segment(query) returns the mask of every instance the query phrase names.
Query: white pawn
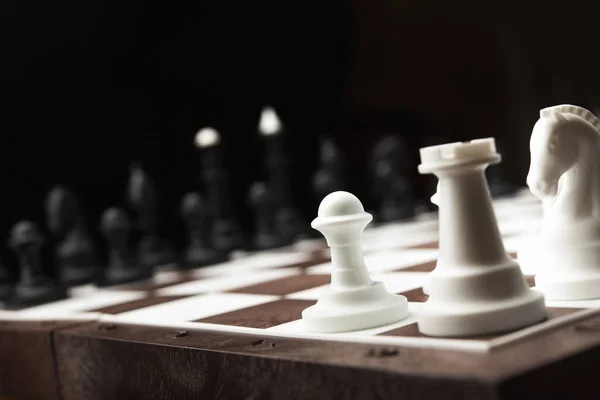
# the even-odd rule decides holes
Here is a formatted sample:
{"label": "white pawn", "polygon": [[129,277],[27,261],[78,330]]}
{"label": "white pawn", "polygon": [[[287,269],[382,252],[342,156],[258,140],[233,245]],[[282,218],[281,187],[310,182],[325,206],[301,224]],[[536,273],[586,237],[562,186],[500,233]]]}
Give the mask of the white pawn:
{"label": "white pawn", "polygon": [[404,319],[409,315],[407,297],[389,293],[382,282],[371,281],[363,257],[361,243],[363,231],[372,219],[372,215],[364,211],[363,206],[357,197],[350,193],[342,191],[336,191],[323,198],[318,211],[318,216],[310,225],[323,234],[331,250],[332,275],[330,288],[315,305],[303,310],[302,317],[308,330],[314,332],[340,332],[360,330],[382,326]]}

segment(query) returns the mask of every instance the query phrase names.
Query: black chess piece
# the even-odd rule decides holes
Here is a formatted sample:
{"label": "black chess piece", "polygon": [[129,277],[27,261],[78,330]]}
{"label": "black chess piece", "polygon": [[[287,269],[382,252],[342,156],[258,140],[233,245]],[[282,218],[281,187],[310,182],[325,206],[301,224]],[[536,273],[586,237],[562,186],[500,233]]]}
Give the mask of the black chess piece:
{"label": "black chess piece", "polygon": [[202,177],[207,193],[207,198],[212,219],[211,246],[227,258],[232,251],[244,248],[244,237],[241,227],[237,221],[233,208],[229,188],[229,174],[222,162],[222,147],[220,143],[220,137],[217,131],[211,128],[203,128],[196,136],[196,144],[202,151]]}
{"label": "black chess piece", "polygon": [[403,170],[398,169],[398,165],[392,165],[389,160],[381,159],[376,167],[376,180],[380,182],[378,193],[379,205],[377,216],[380,222],[392,222],[411,218],[415,216],[415,205],[413,192],[410,184]]}
{"label": "black chess piece", "polygon": [[10,298],[12,294],[14,285],[12,281],[11,276],[8,270],[5,265],[0,262],[0,302],[1,302]]}
{"label": "black chess piece", "polygon": [[152,270],[138,264],[136,254],[131,245],[132,224],[128,216],[125,211],[119,208],[110,208],[103,213],[101,217],[100,231],[105,237],[108,247],[108,265],[104,272],[104,276],[101,282],[102,286],[114,285],[128,283],[148,279],[152,277]]}
{"label": "black chess piece", "polygon": [[286,238],[279,235],[275,227],[275,222],[273,216],[273,210],[275,206],[275,199],[269,187],[263,182],[256,182],[249,188],[248,198],[248,202],[254,211],[255,219],[255,231],[253,243],[253,247],[258,250],[263,250],[275,248],[282,246],[286,244]]}
{"label": "black chess piece", "polygon": [[325,168],[329,170],[335,170],[340,176],[344,176],[344,171],[346,167],[345,160],[340,149],[331,137],[326,136],[321,140],[320,145],[320,164],[321,168]]}
{"label": "black chess piece", "polygon": [[21,221],[14,226],[11,231],[8,243],[9,247],[16,252],[18,258],[20,270],[20,278],[17,284],[12,297],[8,301],[9,307],[15,308],[40,304],[66,298],[67,294],[65,288],[49,277],[43,267],[41,250],[45,240],[37,225],[29,221]]}
{"label": "black chess piece", "polygon": [[373,171],[373,179],[374,185],[373,190],[374,196],[378,205],[377,220],[381,222],[391,222],[414,217],[416,210],[413,191],[408,178],[408,167],[409,163],[406,147],[399,137],[389,135],[380,140],[374,148],[371,159]]}
{"label": "black chess piece", "polygon": [[156,188],[154,183],[138,163],[134,163],[130,169],[130,176],[128,189],[128,199],[136,214],[137,226],[141,235],[138,247],[138,261],[140,265],[150,269],[163,265],[166,265],[174,262],[174,252],[164,239],[159,236],[158,223],[158,197]]}
{"label": "black chess piece", "polygon": [[182,266],[187,267],[198,267],[222,261],[221,254],[211,247],[210,240],[211,227],[207,207],[199,193],[188,193],[182,198],[180,212],[182,218],[185,224],[187,235],[187,242],[183,257]]}
{"label": "black chess piece", "polygon": [[344,190],[345,188],[344,182],[342,177],[334,171],[329,169],[320,169],[314,174],[312,183],[313,191],[315,199],[319,202],[329,194],[336,191]]}
{"label": "black chess piece", "polygon": [[[507,178],[505,172],[505,163],[498,163],[500,164],[491,165],[485,170],[491,196],[495,198],[514,195],[518,191],[518,187],[510,182]],[[501,141],[496,140],[497,151],[503,156],[503,146]]]}
{"label": "black chess piece", "polygon": [[70,189],[62,186],[56,186],[49,193],[46,199],[46,211],[47,225],[55,238],[57,243],[55,251],[56,264],[61,282],[68,287],[93,282],[99,277],[100,267],[94,243],[91,238],[75,195]]}
{"label": "black chess piece", "polygon": [[320,202],[324,197],[333,192],[337,191],[344,190],[346,185],[345,178],[345,163],[340,151],[334,142],[330,138],[326,138],[321,141],[320,152],[320,157],[319,168],[313,177],[312,183],[313,191],[318,202]]}
{"label": "black chess piece", "polygon": [[[271,107],[266,107],[262,110],[259,130],[265,141],[265,151],[267,172],[269,177],[268,184],[273,194],[276,206],[275,217],[275,224],[278,234],[282,236],[290,244],[302,236],[308,234],[308,226],[303,220],[293,200],[290,184],[290,168],[288,160],[289,158],[284,145],[285,137],[284,131],[282,125],[274,111]],[[275,124],[264,123],[270,120],[276,120]]]}

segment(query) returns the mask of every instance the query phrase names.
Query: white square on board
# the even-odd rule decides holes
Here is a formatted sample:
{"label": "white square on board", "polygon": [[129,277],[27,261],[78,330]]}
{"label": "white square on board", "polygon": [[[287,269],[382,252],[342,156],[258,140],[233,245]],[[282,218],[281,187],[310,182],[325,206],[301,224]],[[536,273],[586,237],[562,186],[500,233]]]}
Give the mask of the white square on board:
{"label": "white square on board", "polygon": [[193,295],[203,293],[224,291],[273,280],[285,277],[299,274],[299,270],[295,268],[281,268],[283,269],[251,270],[239,271],[228,276],[217,276],[200,279],[171,286],[156,291],[161,295]]}
{"label": "white square on board", "polygon": [[106,289],[108,290],[98,290],[89,296],[75,297],[46,304],[25,309],[19,312],[25,315],[38,315],[43,316],[60,315],[83,312],[101,308],[109,307],[115,305],[136,300],[145,297],[145,293],[141,291],[121,291]]}
{"label": "white square on board", "polygon": [[[370,272],[384,272],[413,266],[428,262],[437,260],[438,254],[438,249],[405,249],[403,250],[393,250],[377,253],[369,253],[365,254],[365,262]],[[308,267],[305,272],[312,274],[331,274],[332,270],[331,262]]]}
{"label": "white square on board", "polygon": [[192,321],[257,305],[277,300],[278,296],[244,294],[232,293],[210,293],[181,299],[146,307],[139,309],[119,314],[115,317],[124,322],[133,323],[137,322],[150,323],[161,323],[170,322],[175,323]]}

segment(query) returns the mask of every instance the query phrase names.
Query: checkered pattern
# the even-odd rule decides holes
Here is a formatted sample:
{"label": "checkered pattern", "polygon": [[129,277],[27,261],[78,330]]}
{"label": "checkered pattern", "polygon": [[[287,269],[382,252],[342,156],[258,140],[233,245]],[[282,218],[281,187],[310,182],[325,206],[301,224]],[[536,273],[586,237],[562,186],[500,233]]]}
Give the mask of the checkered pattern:
{"label": "checkered pattern", "polygon": [[[89,315],[102,320],[121,323],[129,323],[242,332],[264,336],[278,336],[419,346],[445,347],[466,350],[485,350],[519,340],[540,332],[584,317],[600,308],[600,300],[572,302],[547,302],[550,316],[546,322],[514,332],[486,337],[454,339],[438,339],[423,337],[418,331],[414,313],[404,320],[390,325],[362,331],[331,334],[312,334],[306,331],[301,316],[302,311],[316,302],[329,285],[331,268],[327,245],[319,239],[282,249],[241,256],[230,262],[185,272],[163,270],[151,281],[104,289],[88,286],[73,289],[69,299],[13,312],[2,312],[0,318],[54,318],[58,316]],[[413,221],[368,228],[364,235],[365,260],[370,270],[372,279],[384,282],[390,292],[406,296],[413,313],[427,298],[421,288],[429,272],[435,267],[438,254],[438,225],[436,216],[433,212]],[[495,202],[496,212],[508,252],[514,255],[540,226],[541,206],[531,195],[523,194],[512,198]],[[534,286],[533,271],[523,270],[529,286]]]}

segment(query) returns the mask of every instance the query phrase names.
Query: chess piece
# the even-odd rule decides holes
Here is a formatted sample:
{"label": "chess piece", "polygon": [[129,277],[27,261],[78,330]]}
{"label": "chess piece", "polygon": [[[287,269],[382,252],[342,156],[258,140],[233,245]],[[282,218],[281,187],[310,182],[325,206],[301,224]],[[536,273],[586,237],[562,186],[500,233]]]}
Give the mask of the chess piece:
{"label": "chess piece", "polygon": [[374,191],[375,197],[377,201],[379,209],[377,219],[382,222],[391,222],[414,217],[415,211],[414,196],[410,184],[408,180],[407,167],[410,163],[408,159],[407,151],[404,144],[399,137],[390,135],[380,140],[374,148],[372,155]]}
{"label": "chess piece", "polygon": [[543,200],[544,212],[542,231],[536,259],[537,264],[536,287],[550,300],[576,300],[600,298],[600,210],[600,182],[598,174],[600,170],[600,120],[586,109],[571,105],[559,105],[542,109],[532,132],[530,141],[531,161],[527,182],[532,193]]}
{"label": "chess piece", "polygon": [[279,235],[275,228],[275,224],[273,216],[273,210],[275,206],[275,200],[269,187],[263,182],[256,182],[250,188],[248,198],[248,202],[254,211],[255,221],[254,248],[258,250],[263,250],[275,248],[285,245],[285,238]]}
{"label": "chess piece", "polygon": [[283,145],[284,137],[282,124],[273,108],[268,106],[263,108],[260,119],[259,128],[259,133],[265,139],[266,153],[266,161],[269,178],[268,183],[272,191],[276,202],[275,223],[278,233],[286,239],[288,243],[292,243],[301,236],[307,233],[300,214],[293,201],[290,186],[289,166],[287,156]]}
{"label": "chess piece", "polygon": [[336,191],[340,191],[344,189],[346,184],[344,177],[345,173],[345,164],[340,151],[334,142],[329,138],[325,138],[321,141],[320,148],[320,160],[319,167],[313,178],[312,184],[315,195],[319,202],[327,195]]}
{"label": "chess piece", "polygon": [[108,265],[104,272],[105,275],[101,285],[115,285],[133,282],[151,278],[152,274],[151,270],[143,266],[139,265],[136,259],[136,254],[133,250],[130,243],[132,228],[131,222],[125,211],[119,208],[110,208],[103,213],[101,217],[100,231],[104,236],[108,246],[108,252],[109,258]]}
{"label": "chess piece", "polygon": [[[426,199],[424,208],[429,211],[438,211],[438,207],[434,197],[437,193],[439,186],[437,178],[433,175],[428,175],[424,177],[425,179],[425,191]],[[427,138],[424,142],[423,147],[429,147],[437,145],[441,145],[447,141],[440,137],[433,136]]]}
{"label": "chess piece", "polygon": [[410,184],[402,171],[393,169],[385,165],[387,161],[383,160],[379,163],[379,173],[381,174],[378,178],[382,184],[380,195],[379,216],[380,221],[385,222],[390,222],[408,219],[415,216],[415,206],[413,198],[413,193]]}
{"label": "chess piece", "polygon": [[[488,181],[491,194],[493,198],[514,195],[517,191],[517,186],[512,184],[506,177],[506,172],[503,168],[503,163],[491,165],[486,169],[486,176]],[[496,141],[497,150],[501,156],[503,155],[501,143],[502,142]]]}
{"label": "chess piece", "polygon": [[211,227],[205,203],[202,198],[198,193],[188,193],[183,198],[181,202],[180,213],[186,227],[187,237],[187,244],[184,253],[184,259],[183,266],[188,267],[199,267],[220,261],[219,254],[215,249],[210,246],[209,241]]}
{"label": "chess piece", "polygon": [[202,150],[202,156],[203,178],[207,191],[209,206],[212,217],[212,246],[226,257],[234,250],[238,250],[244,247],[244,237],[240,226],[235,217],[228,187],[228,176],[227,171],[222,164],[221,156],[220,135],[214,128],[204,128],[198,132],[195,138],[195,145]]}
{"label": "chess piece", "polygon": [[8,246],[16,252],[18,258],[20,270],[20,278],[17,284],[12,297],[8,302],[10,307],[15,307],[30,306],[62,299],[66,297],[66,290],[48,276],[46,272],[43,268],[42,261],[41,250],[45,240],[37,225],[32,222],[26,221],[20,221],[11,230]]}
{"label": "chess piece", "polygon": [[543,295],[528,287],[518,263],[507,254],[501,238],[484,172],[489,164],[500,162],[500,156],[496,151],[493,137],[464,143],[453,143],[420,149],[422,163],[418,167],[421,174],[434,173],[439,179],[439,199],[440,253],[436,268],[429,275],[428,290],[429,298],[419,310],[418,325],[421,333],[432,336],[470,336],[488,334],[516,329],[541,321],[547,317]]}
{"label": "chess piece", "polygon": [[339,191],[328,195],[320,204],[317,217],[312,223],[312,227],[322,232],[331,250],[332,275],[330,288],[318,301],[315,305],[304,310],[302,316],[307,329],[314,332],[340,332],[366,329],[386,325],[406,318],[409,313],[406,297],[389,293],[382,282],[374,281],[370,279],[367,267],[364,262],[361,245],[362,233],[373,217],[363,209],[363,205],[355,196],[347,192]]}
{"label": "chess piece", "polygon": [[77,200],[73,192],[64,186],[55,186],[49,193],[46,199],[46,215],[47,225],[55,238],[57,243],[55,251],[56,264],[61,282],[68,287],[93,282],[99,277],[100,267],[94,243],[90,236]]}
{"label": "chess piece", "polygon": [[128,189],[128,199],[137,216],[137,227],[139,228],[141,235],[138,247],[138,253],[137,257],[140,265],[150,269],[163,265],[166,265],[174,262],[174,253],[170,246],[159,236],[158,227],[158,197],[156,188],[154,183],[138,163],[134,163],[130,169],[130,176]]}
{"label": "chess piece", "polygon": [[0,302],[9,299],[12,294],[13,290],[13,285],[11,277],[9,272],[5,265],[0,262]]}

